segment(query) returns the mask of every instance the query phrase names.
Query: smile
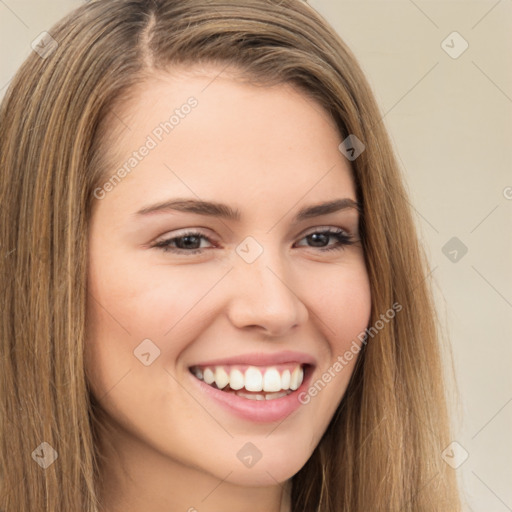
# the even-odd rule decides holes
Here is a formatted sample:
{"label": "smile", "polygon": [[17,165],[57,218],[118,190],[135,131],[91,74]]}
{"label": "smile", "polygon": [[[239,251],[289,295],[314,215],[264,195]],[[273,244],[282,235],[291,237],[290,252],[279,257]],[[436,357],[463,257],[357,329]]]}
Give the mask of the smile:
{"label": "smile", "polygon": [[249,353],[193,363],[188,369],[191,387],[199,392],[199,396],[208,401],[206,405],[213,414],[217,411],[254,423],[280,422],[303,406],[298,397],[307,387],[318,363],[310,353],[291,351],[282,351],[275,353]]}
{"label": "smile", "polygon": [[304,378],[304,365],[297,363],[289,363],[274,366],[262,367],[246,365],[225,365],[200,367],[196,366],[190,368],[191,373],[199,380],[218,390],[251,400],[273,400],[287,396],[300,387]]}

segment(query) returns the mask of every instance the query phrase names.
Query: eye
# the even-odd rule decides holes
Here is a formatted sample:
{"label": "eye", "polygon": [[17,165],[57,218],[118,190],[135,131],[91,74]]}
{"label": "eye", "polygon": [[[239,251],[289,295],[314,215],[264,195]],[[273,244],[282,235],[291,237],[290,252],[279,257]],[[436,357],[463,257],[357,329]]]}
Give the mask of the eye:
{"label": "eye", "polygon": [[[211,244],[213,243],[210,238],[198,231],[189,231],[178,236],[159,241],[151,246],[166,252],[170,252],[178,254],[194,254],[203,253],[205,248],[201,243],[204,240]],[[300,240],[305,240],[313,244],[310,248],[316,248],[322,252],[336,250],[341,250],[345,246],[353,244],[357,241],[351,234],[339,228],[329,228],[320,230],[318,229],[306,235]],[[329,239],[336,239],[337,243],[328,245]]]}
{"label": "eye", "polygon": [[188,231],[179,236],[163,240],[154,244],[152,247],[156,247],[166,252],[193,254],[204,252],[201,246],[201,240],[206,240],[211,243],[211,240],[202,233],[195,231]]}
{"label": "eye", "polygon": [[[357,240],[352,235],[340,228],[329,228],[321,230],[318,229],[306,235],[303,239],[315,244],[313,247],[318,249],[323,252],[335,250],[341,250],[345,246],[354,244]],[[326,245],[331,238],[337,239],[337,243],[332,245]]]}

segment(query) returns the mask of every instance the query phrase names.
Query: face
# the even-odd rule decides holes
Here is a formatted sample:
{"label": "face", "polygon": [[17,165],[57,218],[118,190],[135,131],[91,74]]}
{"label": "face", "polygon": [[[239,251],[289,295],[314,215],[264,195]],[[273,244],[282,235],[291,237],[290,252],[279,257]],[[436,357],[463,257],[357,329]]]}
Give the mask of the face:
{"label": "face", "polygon": [[[117,114],[128,128],[117,130],[107,149],[118,161],[97,190],[90,230],[86,370],[91,389],[118,434],[113,441],[121,453],[155,453],[169,465],[225,480],[238,485],[267,486],[288,480],[304,465],[321,438],[343,396],[358,355],[343,357],[367,326],[370,318],[370,287],[358,230],[355,187],[348,162],[338,149],[341,138],[329,116],[315,102],[289,85],[256,87],[211,70],[152,77]],[[337,202],[331,209],[310,207]]]}

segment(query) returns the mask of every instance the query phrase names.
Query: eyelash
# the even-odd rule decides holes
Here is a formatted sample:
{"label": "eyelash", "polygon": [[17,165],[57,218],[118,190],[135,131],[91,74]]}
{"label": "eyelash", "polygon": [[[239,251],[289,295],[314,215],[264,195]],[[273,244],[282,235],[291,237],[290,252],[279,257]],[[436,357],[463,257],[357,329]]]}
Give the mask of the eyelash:
{"label": "eyelash", "polygon": [[[208,242],[212,243],[208,237],[197,231],[189,231],[177,237],[170,238],[156,243],[151,248],[156,248],[165,252],[170,252],[178,254],[198,254],[203,252],[206,248],[199,248],[190,250],[171,247],[172,242],[189,237],[197,237],[208,240]],[[330,229],[320,230],[308,233],[301,240],[315,234],[329,235],[338,239],[338,244],[324,248],[316,248],[322,252],[326,252],[334,250],[342,250],[346,246],[356,243],[355,238],[351,235],[343,230],[338,228],[335,229],[331,228]]]}

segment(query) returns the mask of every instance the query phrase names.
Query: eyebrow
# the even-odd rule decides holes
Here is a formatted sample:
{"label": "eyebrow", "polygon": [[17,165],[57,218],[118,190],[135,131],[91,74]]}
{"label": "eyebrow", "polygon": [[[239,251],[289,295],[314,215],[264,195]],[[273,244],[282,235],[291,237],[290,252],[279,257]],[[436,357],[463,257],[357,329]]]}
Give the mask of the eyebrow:
{"label": "eyebrow", "polygon": [[[239,210],[222,203],[183,198],[178,198],[146,206],[137,211],[135,215],[141,215],[142,216],[162,212],[178,211],[214,217],[218,217],[237,222],[241,221],[241,214]],[[354,209],[361,213],[361,207],[359,203],[350,198],[341,198],[322,203],[301,208],[294,218],[293,223],[295,224],[308,219],[348,209]]]}

